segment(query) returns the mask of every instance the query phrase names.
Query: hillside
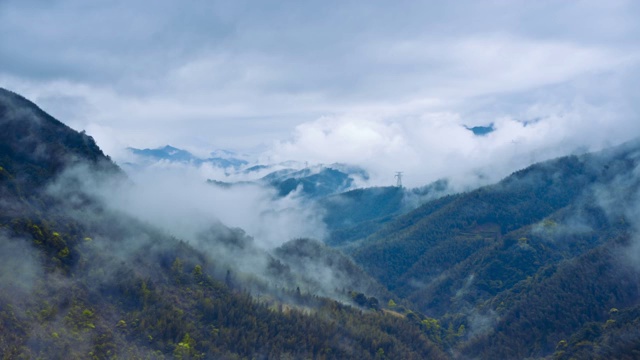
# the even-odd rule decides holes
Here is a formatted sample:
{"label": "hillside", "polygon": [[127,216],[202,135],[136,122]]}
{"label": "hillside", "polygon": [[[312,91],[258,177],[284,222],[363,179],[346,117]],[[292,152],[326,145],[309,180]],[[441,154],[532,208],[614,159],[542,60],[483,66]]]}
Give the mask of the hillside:
{"label": "hillside", "polygon": [[[296,252],[295,242],[282,248],[278,259],[253,244],[253,240],[240,229],[231,229],[215,222],[189,242],[168,234],[111,207],[106,200],[111,193],[132,185],[87,135],[75,132],[18,95],[2,90],[0,98],[0,131],[2,143],[0,162],[0,273],[0,350],[4,358],[73,358],[82,359],[213,358],[218,359],[273,358],[371,359],[386,356],[405,359],[446,358],[444,353],[417,321],[384,312],[381,308],[363,307],[355,299],[375,295],[352,281],[355,289],[344,288],[328,294],[339,299],[316,295],[318,273],[296,274],[303,252]],[[308,248],[323,254],[317,266],[343,278],[358,267],[338,253],[317,246]],[[360,270],[358,277],[375,287],[375,281]]]}
{"label": "hillside", "polygon": [[374,233],[379,230],[386,224],[397,217],[414,209],[426,201],[440,197],[448,192],[448,185],[446,181],[437,181],[426,186],[419,188],[408,189],[400,187],[373,187],[356,189],[319,199],[318,206],[324,215],[323,219],[329,231],[326,241],[329,245],[339,247],[350,247],[352,242]]}
{"label": "hillside", "polygon": [[[328,244],[312,239],[284,239],[276,249],[264,249],[241,229],[228,227],[213,219],[199,228],[168,233],[113,206],[109,199],[118,191],[138,189],[86,134],[74,131],[17,94],[0,89],[0,351],[5,358],[83,358],[344,359],[507,359],[638,358],[640,339],[636,331],[640,316],[640,262],[638,236],[640,140],[595,153],[563,157],[519,170],[498,183],[464,193],[446,195],[446,181],[411,190],[394,187],[361,189],[335,194],[311,187],[330,233]],[[345,184],[341,174],[309,170],[274,173],[270,179],[282,185],[286,180],[308,181],[331,188]]]}
{"label": "hillside", "polygon": [[38,187],[60,173],[64,168],[72,165],[77,162],[82,161],[94,167],[114,172],[120,171],[98,147],[93,139],[84,133],[78,133],[52,117],[28,100],[10,91],[0,88],[0,155],[0,162],[8,174],[12,174],[15,181],[19,184],[28,187]]}
{"label": "hillside", "polygon": [[[638,305],[639,287],[636,258],[628,259],[628,252],[635,252],[636,204],[640,180],[637,176],[640,142],[635,141],[602,152],[561,158],[538,164],[517,172],[498,183],[466,193],[448,196],[432,201],[390,223],[380,231],[361,241],[352,254],[355,260],[399,296],[408,298],[421,311],[457,328],[462,325],[468,330],[467,336],[455,346],[460,353],[470,357],[512,359],[549,356],[554,353],[559,342],[580,338],[582,329],[592,323],[600,324],[598,334],[607,332],[605,325],[611,308],[629,311]],[[612,340],[594,335],[585,344],[599,350],[599,343]],[[627,348],[637,346],[640,338],[628,339]],[[580,352],[570,340],[570,348],[559,353]]]}

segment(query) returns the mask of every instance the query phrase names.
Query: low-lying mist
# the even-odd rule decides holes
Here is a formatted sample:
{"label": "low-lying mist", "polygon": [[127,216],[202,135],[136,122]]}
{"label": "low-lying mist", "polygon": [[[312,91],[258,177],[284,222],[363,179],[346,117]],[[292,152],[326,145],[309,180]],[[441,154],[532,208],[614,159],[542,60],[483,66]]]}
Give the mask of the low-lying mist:
{"label": "low-lying mist", "polygon": [[215,223],[220,222],[229,227],[242,229],[253,238],[257,246],[264,249],[274,248],[291,239],[305,237],[320,239],[324,238],[325,230],[321,215],[313,205],[293,195],[279,198],[272,189],[252,184],[244,184],[227,188],[218,187],[206,183],[206,175],[201,168],[185,164],[159,162],[152,166],[129,172],[131,182],[114,188],[111,185],[94,189],[109,207],[136,217],[187,241],[196,241],[198,235]]}
{"label": "low-lying mist", "polygon": [[[340,252],[327,248],[322,242],[326,232],[322,211],[317,205],[294,192],[284,197],[279,197],[272,189],[255,184],[242,184],[229,187],[222,187],[207,183],[201,168],[192,165],[161,162],[154,165],[129,172],[127,179],[102,178],[83,166],[76,166],[63,173],[46,191],[66,204],[58,210],[86,223],[100,224],[97,228],[113,226],[124,238],[113,239],[98,234],[88,247],[110,256],[104,260],[116,267],[120,262],[135,263],[140,255],[162,253],[174,246],[166,242],[167,238],[183,241],[206,257],[214,266],[211,270],[218,279],[224,279],[228,270],[238,285],[262,293],[266,288],[296,290],[315,295],[325,296],[342,301],[349,301],[348,291],[354,290],[377,296],[386,296],[386,291]],[[92,199],[94,207],[79,206],[87,196]],[[103,274],[104,278],[97,277],[96,282],[107,281],[116,275]],[[158,229],[163,235],[158,237],[149,229]],[[99,268],[111,268],[107,263]],[[317,239],[303,242],[299,239]]]}

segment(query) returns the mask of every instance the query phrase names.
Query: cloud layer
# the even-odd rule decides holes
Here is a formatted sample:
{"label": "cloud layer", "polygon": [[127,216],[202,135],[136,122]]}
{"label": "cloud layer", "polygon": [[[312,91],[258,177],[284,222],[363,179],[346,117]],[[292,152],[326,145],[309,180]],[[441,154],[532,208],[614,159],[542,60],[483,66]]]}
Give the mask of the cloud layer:
{"label": "cloud layer", "polygon": [[[168,143],[194,151],[219,147],[244,150],[267,145],[275,157],[303,157],[311,161],[359,161],[382,176],[399,169],[413,174],[416,185],[438,177],[466,174],[484,165],[506,162],[502,172],[540,158],[626,140],[634,135],[638,100],[633,89],[639,77],[640,7],[636,1],[581,1],[577,2],[531,1],[395,2],[322,1],[261,4],[244,1],[193,1],[185,4],[168,1],[113,1],[88,4],[78,0],[52,2],[7,0],[0,3],[0,33],[7,34],[0,43],[0,85],[22,93],[76,129],[86,129],[108,153],[117,158],[125,146],[152,147]],[[485,125],[494,122],[498,131],[484,138],[473,137],[460,126]]]}

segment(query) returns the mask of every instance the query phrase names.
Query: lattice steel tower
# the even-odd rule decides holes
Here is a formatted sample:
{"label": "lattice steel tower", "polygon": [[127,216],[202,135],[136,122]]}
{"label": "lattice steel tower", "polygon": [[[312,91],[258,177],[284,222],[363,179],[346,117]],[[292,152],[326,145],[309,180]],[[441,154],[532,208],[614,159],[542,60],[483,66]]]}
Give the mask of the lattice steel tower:
{"label": "lattice steel tower", "polygon": [[402,186],[402,176],[403,172],[396,172],[395,179],[396,177],[397,181],[396,186],[401,188]]}

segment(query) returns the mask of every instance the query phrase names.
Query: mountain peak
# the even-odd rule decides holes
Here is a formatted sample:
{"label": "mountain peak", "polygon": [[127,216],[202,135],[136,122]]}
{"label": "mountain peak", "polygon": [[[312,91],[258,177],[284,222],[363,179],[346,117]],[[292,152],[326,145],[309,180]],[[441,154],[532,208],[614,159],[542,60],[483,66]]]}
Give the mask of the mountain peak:
{"label": "mountain peak", "polygon": [[496,130],[496,129],[493,123],[488,124],[490,125],[482,126],[476,126],[470,127],[465,125],[464,127],[475,135],[478,136],[484,136]]}
{"label": "mountain peak", "polygon": [[0,88],[0,165],[15,177],[21,181],[35,185],[40,184],[54,176],[68,166],[78,162],[86,162],[106,170],[119,171],[117,167],[99,148],[92,137],[83,132],[77,132],[45,112],[35,104],[22,96],[11,91]]}
{"label": "mountain peak", "polygon": [[162,149],[162,150],[167,151],[175,152],[176,151],[185,151],[180,149],[179,149],[170,145],[165,145]]}
{"label": "mountain peak", "polygon": [[198,157],[190,152],[167,144],[165,146],[152,149],[148,148],[140,149],[132,147],[128,147],[127,150],[138,156],[143,160],[147,162],[164,161],[183,163],[189,163],[197,165],[200,165],[204,163],[209,163],[216,167],[227,168],[231,167],[236,168],[247,164],[247,161],[232,157],[233,153],[228,151],[224,153],[229,156],[210,157],[206,159]]}

